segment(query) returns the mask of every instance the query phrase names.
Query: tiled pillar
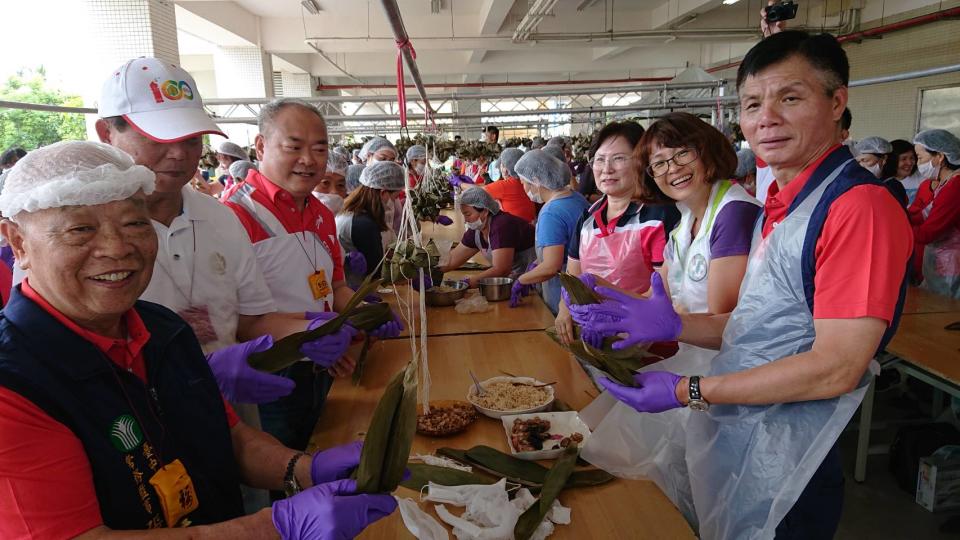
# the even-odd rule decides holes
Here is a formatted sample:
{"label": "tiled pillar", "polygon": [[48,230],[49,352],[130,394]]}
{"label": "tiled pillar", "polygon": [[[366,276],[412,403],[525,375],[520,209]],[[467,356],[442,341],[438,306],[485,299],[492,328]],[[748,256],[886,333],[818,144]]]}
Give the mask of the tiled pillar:
{"label": "tiled pillar", "polygon": [[306,73],[299,73],[281,72],[282,94],[285,97],[311,97],[313,94],[313,88],[310,74]]}
{"label": "tiled pillar", "polygon": [[[269,54],[256,47],[218,47],[214,55],[214,75],[219,98],[274,98],[272,72],[272,60]],[[257,133],[256,125],[238,124],[221,124],[220,126],[232,141],[243,146],[252,144]],[[237,110],[236,114],[247,116],[243,108]],[[220,141],[219,137],[212,137],[212,143],[216,144]]]}

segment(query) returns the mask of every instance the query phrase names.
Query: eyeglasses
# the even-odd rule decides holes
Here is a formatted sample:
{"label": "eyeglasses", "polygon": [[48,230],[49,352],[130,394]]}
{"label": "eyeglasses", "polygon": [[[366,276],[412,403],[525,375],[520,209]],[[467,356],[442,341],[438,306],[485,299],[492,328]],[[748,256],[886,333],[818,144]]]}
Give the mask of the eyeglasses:
{"label": "eyeglasses", "polygon": [[596,169],[603,169],[608,164],[614,169],[619,169],[624,167],[629,161],[633,159],[632,156],[617,154],[619,155],[612,156],[608,158],[600,156],[590,159],[589,162],[592,167]]}
{"label": "eyeglasses", "polygon": [[669,170],[669,164],[671,161],[677,166],[682,166],[691,163],[696,160],[698,156],[695,149],[684,149],[679,151],[669,158],[651,163],[646,169],[649,174],[654,177],[659,177],[665,175]]}

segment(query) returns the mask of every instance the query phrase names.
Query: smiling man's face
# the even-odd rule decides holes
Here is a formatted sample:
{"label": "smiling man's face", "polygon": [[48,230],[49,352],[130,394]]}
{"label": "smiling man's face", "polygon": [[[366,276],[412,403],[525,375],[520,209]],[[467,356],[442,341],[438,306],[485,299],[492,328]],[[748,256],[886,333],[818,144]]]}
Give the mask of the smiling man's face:
{"label": "smiling man's face", "polygon": [[316,113],[297,105],[288,105],[278,111],[265,131],[257,135],[255,143],[260,165],[260,171],[267,179],[288,192],[296,199],[304,199],[310,195],[326,174],[326,166],[328,155],[328,143],[325,123]]}

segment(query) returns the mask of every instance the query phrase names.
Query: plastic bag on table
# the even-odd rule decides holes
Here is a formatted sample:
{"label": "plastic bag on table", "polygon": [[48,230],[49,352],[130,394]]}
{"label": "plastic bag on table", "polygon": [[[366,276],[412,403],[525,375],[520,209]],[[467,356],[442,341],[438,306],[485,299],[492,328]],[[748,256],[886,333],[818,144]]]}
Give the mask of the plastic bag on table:
{"label": "plastic bag on table", "polygon": [[458,314],[481,313],[494,309],[482,294],[475,294],[475,295],[455,301],[457,302],[455,308]]}

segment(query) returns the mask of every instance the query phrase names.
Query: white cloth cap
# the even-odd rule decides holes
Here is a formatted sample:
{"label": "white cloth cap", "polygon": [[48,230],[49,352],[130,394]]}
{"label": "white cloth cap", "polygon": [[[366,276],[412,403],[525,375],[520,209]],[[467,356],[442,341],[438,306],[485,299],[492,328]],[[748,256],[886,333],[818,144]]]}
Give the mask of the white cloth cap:
{"label": "white cloth cap", "polygon": [[103,85],[98,106],[98,115],[102,118],[121,116],[136,130],[154,141],[166,143],[175,142],[203,134],[211,133],[226,137],[204,110],[195,80],[182,67],[164,62],[156,58],[145,58],[141,57],[127,62],[113,72]]}
{"label": "white cloth cap", "polygon": [[154,191],[155,174],[146,167],[135,164],[130,156],[115,148],[99,142],[79,141],[63,141],[31,152],[19,161],[9,174],[0,197],[0,213],[11,219],[20,213],[67,206],[89,206],[103,204],[128,198],[141,190],[148,195]]}
{"label": "white cloth cap", "polygon": [[362,171],[359,178],[360,184],[371,188],[392,191],[400,191],[404,189],[405,172],[402,166],[392,161],[374,161],[365,167]]}

